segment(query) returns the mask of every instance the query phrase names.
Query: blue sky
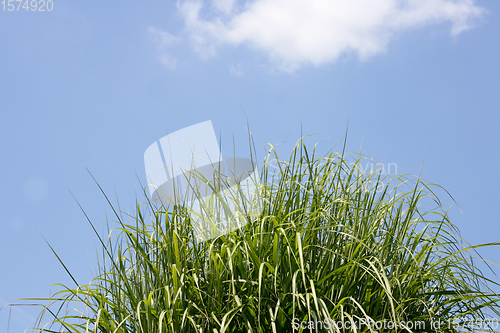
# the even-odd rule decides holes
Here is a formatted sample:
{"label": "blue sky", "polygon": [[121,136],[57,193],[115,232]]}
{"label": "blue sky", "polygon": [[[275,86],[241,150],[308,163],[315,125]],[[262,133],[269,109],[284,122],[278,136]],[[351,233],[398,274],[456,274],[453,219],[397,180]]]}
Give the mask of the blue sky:
{"label": "blue sky", "polygon": [[[398,0],[302,1],[297,0],[211,1],[160,1],[138,2],[106,1],[65,2],[54,0],[52,11],[3,11],[0,3],[0,174],[0,304],[8,303],[19,297],[48,297],[53,283],[72,283],[44,240],[44,236],[81,284],[91,281],[98,243],[71,193],[75,196],[94,223],[101,227],[110,211],[86,167],[110,196],[117,196],[123,211],[132,211],[136,198],[142,196],[139,181],[145,183],[143,153],[150,144],[173,131],[211,119],[224,152],[230,153],[234,134],[239,155],[246,155],[246,112],[260,161],[266,156],[266,143],[282,143],[284,155],[302,134],[319,133],[306,141],[312,145],[317,141],[324,152],[342,140],[348,125],[348,151],[360,151],[381,163],[397,163],[399,174],[419,174],[449,191],[461,207],[453,206],[453,200],[443,195],[443,204],[465,239],[473,244],[499,241],[500,231],[497,209],[500,205],[499,147],[500,133],[500,1],[445,0]],[[20,332],[32,324],[39,309],[25,307],[12,310],[10,332]],[[499,262],[499,247],[480,251],[486,259]],[[0,310],[0,330],[6,330],[9,309]]]}

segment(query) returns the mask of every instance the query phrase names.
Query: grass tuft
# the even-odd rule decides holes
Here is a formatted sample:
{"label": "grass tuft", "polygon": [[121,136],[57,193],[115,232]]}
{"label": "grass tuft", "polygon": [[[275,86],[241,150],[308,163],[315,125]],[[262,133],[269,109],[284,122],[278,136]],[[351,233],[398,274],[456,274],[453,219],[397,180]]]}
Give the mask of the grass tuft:
{"label": "grass tuft", "polygon": [[[259,217],[250,219],[243,228],[204,242],[195,238],[188,211],[181,205],[158,207],[149,201],[137,204],[135,215],[126,220],[115,210],[118,226],[104,239],[96,232],[102,246],[97,275],[91,283],[74,287],[64,286],[47,301],[37,323],[38,332],[114,332],[118,333],[183,332],[359,332],[460,332],[460,328],[448,324],[488,319],[488,314],[499,315],[499,296],[487,286],[498,286],[475,267],[470,255],[477,247],[500,245],[496,243],[463,247],[457,228],[451,223],[434,193],[439,187],[427,184],[417,178],[385,175],[379,172],[362,171],[363,158],[332,152],[319,157],[300,140],[287,161],[280,160],[273,146],[261,170],[263,210]],[[397,327],[380,329],[375,324],[384,321]],[[331,321],[349,323],[349,328],[331,325]],[[321,321],[321,328],[300,324]],[[276,160],[277,171],[271,169],[272,160]],[[45,324],[47,314],[51,319]]]}

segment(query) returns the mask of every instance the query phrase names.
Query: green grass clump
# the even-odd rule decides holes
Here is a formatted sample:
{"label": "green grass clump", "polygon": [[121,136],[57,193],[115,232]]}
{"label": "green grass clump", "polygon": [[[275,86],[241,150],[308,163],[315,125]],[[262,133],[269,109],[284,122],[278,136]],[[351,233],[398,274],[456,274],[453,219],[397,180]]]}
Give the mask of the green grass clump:
{"label": "green grass clump", "polygon": [[[186,332],[291,332],[302,322],[323,322],[317,331],[346,332],[364,331],[405,332],[459,332],[460,328],[447,324],[475,320],[485,320],[489,314],[499,315],[499,297],[485,285],[499,285],[489,280],[475,267],[470,255],[475,247],[463,248],[455,226],[449,220],[432,190],[435,185],[427,185],[418,179],[385,176],[378,172],[362,172],[360,166],[364,159],[333,152],[319,158],[300,141],[294,149],[289,160],[280,161],[273,148],[261,170],[263,210],[260,216],[234,232],[203,242],[194,239],[188,212],[180,205],[156,207],[150,202],[138,204],[135,215],[126,221],[116,211],[119,227],[106,239],[100,238],[103,252],[97,276],[90,284],[64,287],[51,298],[40,315],[37,332],[115,332],[119,333]],[[278,169],[271,173],[270,160],[276,158]],[[349,323],[349,328],[332,325],[331,321]],[[313,328],[303,324],[297,331],[312,332]],[[394,323],[381,329],[376,322]],[[46,325],[45,314],[52,317]],[[437,208],[425,209],[430,204]]]}

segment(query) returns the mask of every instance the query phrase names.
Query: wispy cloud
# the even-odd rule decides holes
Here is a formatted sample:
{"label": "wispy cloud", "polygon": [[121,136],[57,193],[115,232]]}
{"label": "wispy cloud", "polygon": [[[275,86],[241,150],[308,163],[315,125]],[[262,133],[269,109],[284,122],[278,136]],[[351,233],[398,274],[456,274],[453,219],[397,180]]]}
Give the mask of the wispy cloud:
{"label": "wispy cloud", "polygon": [[239,76],[243,75],[242,64],[241,62],[237,64],[232,64],[229,66],[229,70],[230,74],[234,75],[235,76]]}
{"label": "wispy cloud", "polygon": [[[185,31],[194,50],[203,58],[214,56],[222,45],[245,45],[268,55],[271,64],[280,70],[292,72],[304,65],[321,65],[334,62],[342,55],[353,53],[363,60],[385,51],[389,42],[394,35],[406,30],[435,24],[446,23],[450,24],[450,34],[455,36],[472,27],[475,20],[482,17],[484,9],[476,6],[474,0],[310,0],[248,0],[239,4],[234,0],[179,0],[177,7],[185,23]],[[150,31],[166,41],[161,44],[168,45],[178,38],[150,27]],[[166,56],[165,64],[175,63],[170,56]]]}
{"label": "wispy cloud", "polygon": [[235,6],[236,2],[235,0],[212,0],[212,5],[214,8],[222,13],[227,15],[232,13]]}
{"label": "wispy cloud", "polygon": [[166,67],[170,69],[175,69],[177,65],[177,59],[173,56],[168,53],[168,47],[173,44],[178,42],[182,39],[167,32],[153,27],[149,27],[148,31],[150,35],[154,40],[156,42],[157,48],[159,54],[158,58],[161,63]]}

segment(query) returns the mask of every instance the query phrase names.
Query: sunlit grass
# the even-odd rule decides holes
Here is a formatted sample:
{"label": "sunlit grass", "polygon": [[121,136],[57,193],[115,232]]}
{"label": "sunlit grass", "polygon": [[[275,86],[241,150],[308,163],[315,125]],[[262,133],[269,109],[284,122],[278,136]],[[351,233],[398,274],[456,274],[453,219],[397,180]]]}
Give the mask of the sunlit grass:
{"label": "sunlit grass", "polygon": [[[434,192],[439,187],[425,184],[415,177],[387,176],[377,172],[361,172],[363,159],[335,152],[319,157],[299,141],[288,160],[280,161],[273,147],[260,171],[262,179],[263,212],[238,231],[203,242],[195,240],[188,212],[180,205],[156,207],[149,201],[137,204],[135,215],[125,219],[116,211],[117,227],[105,238],[99,238],[102,249],[96,278],[88,285],[64,286],[48,300],[41,314],[37,331],[60,332],[292,332],[294,317],[299,321],[349,321],[354,325],[362,320],[387,321],[402,325],[411,322],[424,322],[426,329],[414,330],[401,328],[392,331],[456,332],[445,325],[434,331],[429,323],[484,319],[490,314],[499,315],[499,296],[486,287],[499,284],[487,279],[475,266],[470,254],[474,247],[463,248],[456,228],[449,220]],[[333,332],[355,332],[351,329],[329,328]],[[277,170],[270,168],[271,160],[277,160]],[[375,329],[364,325],[360,331]]]}

